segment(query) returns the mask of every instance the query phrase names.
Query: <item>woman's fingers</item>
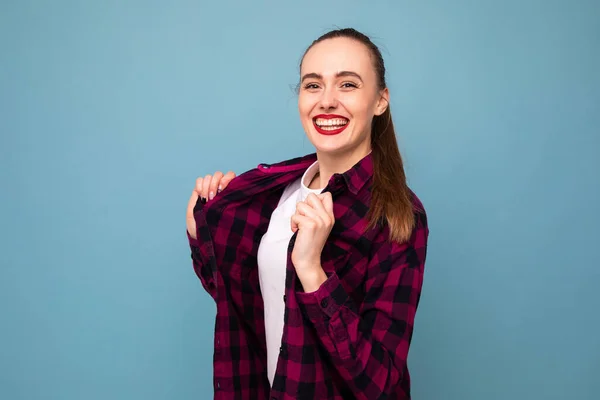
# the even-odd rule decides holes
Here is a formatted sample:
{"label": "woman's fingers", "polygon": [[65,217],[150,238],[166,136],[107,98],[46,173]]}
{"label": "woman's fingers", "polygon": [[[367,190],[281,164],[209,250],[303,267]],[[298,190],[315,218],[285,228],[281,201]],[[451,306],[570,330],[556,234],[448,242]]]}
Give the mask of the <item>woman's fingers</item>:
{"label": "woman's fingers", "polygon": [[196,183],[195,190],[200,198],[205,202],[211,200],[221,191],[225,189],[228,185],[236,176],[234,172],[230,171],[224,175],[221,171],[217,171],[212,175],[209,174],[205,176],[197,178]]}
{"label": "woman's fingers", "polygon": [[315,193],[310,193],[307,197],[305,201],[305,202],[320,213],[322,213],[326,215],[328,215],[328,213],[322,202],[320,195],[318,197]]}
{"label": "woman's fingers", "polygon": [[314,224],[314,220],[306,216],[297,213],[291,216],[291,229],[294,233],[302,226],[309,226],[310,224]]}
{"label": "woman's fingers", "polygon": [[230,171],[224,175],[221,171],[217,171],[212,175],[207,175],[196,179],[195,187],[189,200],[186,212],[186,223],[189,235],[196,239],[196,227],[193,212],[199,198],[204,202],[211,200],[231,182],[236,176],[234,172]]}
{"label": "woman's fingers", "polygon": [[212,177],[211,181],[210,182],[208,191],[207,196],[208,200],[212,200],[215,196],[217,193],[218,188],[222,178],[223,178],[223,174],[221,171],[217,171]]}
{"label": "woman's fingers", "polygon": [[198,177],[196,180],[196,182],[194,190],[200,197],[202,194],[203,180],[205,179],[202,177]]}
{"label": "woman's fingers", "polygon": [[193,211],[196,204],[199,196],[197,191],[193,189],[190,199],[188,203],[186,215],[186,222],[187,230],[192,238],[196,239],[196,225],[194,217],[194,213]]}
{"label": "woman's fingers", "polygon": [[315,219],[327,225],[334,223],[333,204],[330,192],[325,192],[327,193],[316,195],[312,193],[308,195],[306,201],[297,203],[297,209],[314,219]]}
{"label": "woman's fingers", "polygon": [[[314,223],[315,228],[320,228],[327,227],[333,224],[333,219],[326,211],[322,204],[319,208],[315,208],[305,202],[299,202],[296,207],[296,211],[294,215],[299,215],[308,218],[311,222],[310,226]],[[319,199],[315,200],[320,203]]]}
{"label": "woman's fingers", "polygon": [[301,215],[306,216],[312,219],[319,220],[321,219],[319,212],[312,207],[308,204],[304,202],[298,202],[296,206],[296,213]]}
{"label": "woman's fingers", "polygon": [[218,190],[219,191],[221,191],[225,189],[229,184],[236,176],[236,174],[232,171],[230,171],[225,174],[221,180]]}
{"label": "woman's fingers", "polygon": [[205,200],[207,200],[209,191],[210,184],[212,179],[212,175],[209,174],[205,176],[203,180],[202,188],[200,196]]}
{"label": "woman's fingers", "polygon": [[335,219],[333,207],[333,202],[331,192],[326,192],[318,195],[319,200],[320,199],[323,206],[327,214],[333,219]]}

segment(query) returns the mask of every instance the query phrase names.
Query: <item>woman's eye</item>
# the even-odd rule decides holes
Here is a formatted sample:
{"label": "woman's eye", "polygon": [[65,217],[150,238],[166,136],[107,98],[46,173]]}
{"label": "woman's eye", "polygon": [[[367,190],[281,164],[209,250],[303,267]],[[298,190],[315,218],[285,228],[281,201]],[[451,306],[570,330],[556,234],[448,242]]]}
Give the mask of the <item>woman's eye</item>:
{"label": "woman's eye", "polygon": [[357,85],[351,82],[344,82],[342,85],[343,88],[357,88]]}
{"label": "woman's eye", "polygon": [[306,85],[303,87],[306,89],[318,89],[318,85],[314,83],[310,83]]}

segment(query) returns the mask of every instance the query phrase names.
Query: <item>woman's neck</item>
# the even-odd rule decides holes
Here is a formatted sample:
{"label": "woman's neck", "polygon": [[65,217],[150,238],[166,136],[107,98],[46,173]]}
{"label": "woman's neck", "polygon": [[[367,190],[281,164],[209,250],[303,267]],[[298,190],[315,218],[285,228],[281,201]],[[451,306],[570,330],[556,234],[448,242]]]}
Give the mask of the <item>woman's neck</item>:
{"label": "woman's neck", "polygon": [[323,188],[327,186],[330,179],[335,173],[341,174],[347,171],[372,151],[370,147],[365,151],[361,149],[356,149],[352,152],[347,154],[341,155],[319,154],[317,151],[317,156],[319,169],[308,187],[311,189]]}
{"label": "woman's neck", "polygon": [[310,183],[308,187],[310,189],[319,189],[324,187],[325,186],[320,186],[321,184],[319,177],[320,179],[320,174],[317,170],[317,172]]}

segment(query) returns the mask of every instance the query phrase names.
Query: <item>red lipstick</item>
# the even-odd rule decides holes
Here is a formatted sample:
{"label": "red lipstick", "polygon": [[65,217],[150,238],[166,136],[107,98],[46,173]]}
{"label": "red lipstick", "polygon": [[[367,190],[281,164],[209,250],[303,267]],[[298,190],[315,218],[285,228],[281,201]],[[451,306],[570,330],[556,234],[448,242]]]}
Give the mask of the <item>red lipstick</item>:
{"label": "red lipstick", "polygon": [[[325,135],[335,135],[340,133],[345,130],[349,123],[348,118],[339,115],[331,114],[321,114],[313,117],[313,124],[318,133]],[[330,129],[326,130],[320,127],[316,123],[316,119],[341,119],[346,121],[346,124],[337,129],[332,130]]]}

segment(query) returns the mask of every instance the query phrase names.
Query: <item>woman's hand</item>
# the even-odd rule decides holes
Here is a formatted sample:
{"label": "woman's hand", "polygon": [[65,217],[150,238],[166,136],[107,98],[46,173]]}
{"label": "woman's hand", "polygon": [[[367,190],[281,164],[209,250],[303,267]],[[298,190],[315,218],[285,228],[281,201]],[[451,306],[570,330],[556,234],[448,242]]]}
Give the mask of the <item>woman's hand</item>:
{"label": "woman's hand", "polygon": [[335,223],[331,193],[327,192],[317,195],[313,193],[309,194],[306,200],[297,204],[296,212],[291,218],[291,228],[293,232],[299,231],[292,252],[292,261],[305,292],[315,291],[327,278],[321,266],[321,254],[328,237]]}
{"label": "woman's hand", "polygon": [[204,177],[197,178],[195,187],[190,198],[187,209],[186,218],[187,231],[192,238],[196,239],[196,225],[193,213],[193,210],[199,197],[204,202],[212,200],[220,191],[224,190],[235,177],[235,173],[231,171],[224,175],[221,171],[217,171],[214,175],[207,175]]}

